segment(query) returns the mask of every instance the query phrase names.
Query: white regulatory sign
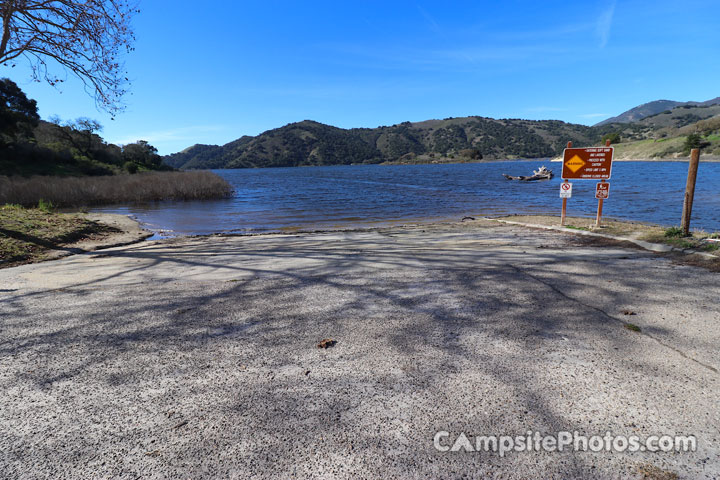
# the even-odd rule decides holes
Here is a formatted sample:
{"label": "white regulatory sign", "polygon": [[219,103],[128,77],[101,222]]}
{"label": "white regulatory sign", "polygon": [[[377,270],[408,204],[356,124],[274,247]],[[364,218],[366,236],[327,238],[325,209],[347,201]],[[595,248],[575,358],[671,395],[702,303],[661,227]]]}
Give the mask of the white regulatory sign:
{"label": "white regulatory sign", "polygon": [[572,196],[572,183],[566,182],[564,182],[560,184],[560,198],[571,198]]}

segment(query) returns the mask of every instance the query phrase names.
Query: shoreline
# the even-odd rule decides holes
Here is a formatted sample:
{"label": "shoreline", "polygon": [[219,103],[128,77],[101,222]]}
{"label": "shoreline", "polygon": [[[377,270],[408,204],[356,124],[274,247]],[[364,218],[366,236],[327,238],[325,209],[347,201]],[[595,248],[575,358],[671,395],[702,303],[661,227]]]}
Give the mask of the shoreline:
{"label": "shoreline", "polygon": [[[322,235],[387,232],[420,229],[437,229],[470,226],[478,222],[491,221],[517,225],[529,229],[547,229],[578,236],[593,236],[617,242],[631,244],[648,251],[656,253],[676,253],[686,256],[699,256],[711,262],[719,261],[717,265],[709,265],[720,270],[720,243],[703,243],[710,235],[703,230],[692,230],[693,236],[686,238],[666,238],[664,234],[668,227],[649,222],[617,219],[610,217],[604,217],[600,227],[595,227],[595,217],[567,217],[565,227],[560,227],[560,216],[533,214],[511,214],[509,215],[466,217],[460,220],[443,220],[435,219],[424,222],[417,221],[384,225],[350,226],[335,228],[308,229],[292,228],[276,231],[245,233],[217,233],[168,236],[155,239],[152,232],[143,239],[158,244],[186,239],[198,240],[218,238],[293,237],[312,235]],[[142,226],[138,220],[126,217],[141,230]]]}
{"label": "shoreline", "polygon": [[[360,163],[344,164],[322,165],[299,165],[295,167],[290,166],[278,167],[258,167],[236,168],[224,168],[210,169],[219,171],[226,170],[270,169],[294,168],[339,167],[368,166],[374,165],[383,166],[412,165],[453,165],[483,163],[529,162],[548,162],[555,163],[563,161],[560,157],[541,157],[537,158],[520,158],[498,159],[488,159],[459,161],[455,158],[450,161],[441,161],[441,158],[434,162],[408,162],[390,161],[378,163]],[[668,158],[614,158],[613,162],[689,162],[689,155],[688,157]],[[715,163],[720,162],[720,156],[708,155],[701,155],[700,162]],[[192,169],[184,171],[192,171]]]}
{"label": "shoreline", "polygon": [[[688,155],[687,157],[655,158],[613,158],[613,162],[681,162],[685,163],[689,162],[690,158]],[[720,162],[720,156],[710,155],[701,155],[700,162],[715,163]],[[556,157],[549,161],[555,163],[562,162],[562,157]]]}
{"label": "shoreline", "polygon": [[47,250],[42,257],[1,266],[0,269],[54,260],[72,255],[131,245],[143,242],[150,245],[161,245],[181,241],[210,241],[221,238],[292,237],[321,235],[390,232],[399,232],[416,229],[443,229],[462,228],[484,221],[505,222],[530,229],[545,228],[575,235],[593,235],[620,242],[630,242],[655,253],[679,252],[685,254],[696,254],[711,259],[720,258],[720,249],[715,249],[713,244],[706,246],[703,242],[709,235],[702,231],[695,230],[696,237],[688,239],[668,239],[662,236],[667,227],[649,222],[614,219],[610,217],[605,217],[600,228],[596,230],[593,217],[567,217],[565,227],[559,227],[560,217],[551,215],[518,214],[491,216],[465,217],[459,220],[447,219],[432,219],[425,222],[411,221],[377,225],[348,225],[336,228],[291,228],[275,231],[244,233],[218,233],[162,236],[143,227],[141,222],[129,215],[108,213],[84,213],[86,220],[99,223],[108,228],[106,233],[99,237],[85,238]]}

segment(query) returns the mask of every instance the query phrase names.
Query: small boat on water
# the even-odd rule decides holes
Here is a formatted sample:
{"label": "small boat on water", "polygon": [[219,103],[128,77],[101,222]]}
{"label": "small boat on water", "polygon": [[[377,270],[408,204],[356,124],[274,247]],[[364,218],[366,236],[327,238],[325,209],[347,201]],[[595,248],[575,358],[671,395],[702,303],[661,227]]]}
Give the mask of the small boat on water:
{"label": "small boat on water", "polygon": [[546,168],[545,166],[541,166],[538,170],[534,170],[532,176],[513,176],[506,174],[502,174],[506,179],[511,180],[529,181],[542,180],[547,180],[552,179],[554,175],[552,171]]}

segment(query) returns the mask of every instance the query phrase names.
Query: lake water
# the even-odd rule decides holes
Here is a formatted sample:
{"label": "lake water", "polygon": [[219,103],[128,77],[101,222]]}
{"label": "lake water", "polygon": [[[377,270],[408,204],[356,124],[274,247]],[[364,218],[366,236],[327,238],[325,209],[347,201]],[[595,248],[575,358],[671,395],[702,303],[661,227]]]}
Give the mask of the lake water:
{"label": "lake water", "polygon": [[[371,165],[295,168],[220,170],[214,171],[229,181],[236,190],[233,198],[213,201],[167,202],[98,208],[94,211],[131,214],[160,236],[173,235],[223,233],[250,233],[345,228],[445,220],[459,220],[463,217],[508,214],[560,214],[559,189],[561,164],[537,161],[505,161],[484,163],[379,166]],[[645,221],[669,226],[680,224],[688,164],[683,162],[616,162],[613,167],[609,200],[605,200],[604,215],[613,218]],[[720,230],[720,163],[701,163],[693,208],[693,227],[712,231]],[[573,181],[573,196],[568,202],[568,216],[594,216],[597,206],[594,196],[595,181]],[[501,174],[527,175],[543,164],[554,170],[558,176],[550,181],[530,182],[507,181]]]}

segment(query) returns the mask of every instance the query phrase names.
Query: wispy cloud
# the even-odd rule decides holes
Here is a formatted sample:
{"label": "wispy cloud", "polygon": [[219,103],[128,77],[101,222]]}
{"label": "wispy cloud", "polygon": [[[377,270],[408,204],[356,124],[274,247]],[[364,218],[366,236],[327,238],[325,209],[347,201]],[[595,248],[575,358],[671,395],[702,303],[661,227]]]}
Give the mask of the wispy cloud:
{"label": "wispy cloud", "polygon": [[588,30],[597,26],[597,22],[574,22],[569,24],[550,25],[545,28],[530,30],[531,29],[494,31],[488,34],[488,37],[498,42],[537,42],[538,40],[549,41],[559,41],[564,42],[579,35],[585,35]]}
{"label": "wispy cloud", "polygon": [[201,125],[197,126],[180,127],[171,129],[155,131],[148,131],[136,134],[128,134],[122,137],[112,139],[111,142],[117,145],[124,145],[135,142],[139,140],[145,140],[152,144],[156,143],[176,141],[191,141],[197,138],[199,133],[217,132],[226,129],[226,126],[214,125]]}
{"label": "wispy cloud", "polygon": [[603,48],[607,45],[612,24],[616,4],[616,0],[613,0],[610,4],[601,14],[596,25],[596,29],[600,42],[599,47]]}
{"label": "wispy cloud", "polygon": [[590,114],[585,114],[577,115],[581,118],[585,118],[589,119],[603,117],[608,117],[611,115],[607,113],[588,113]]}
{"label": "wispy cloud", "polygon": [[421,14],[425,19],[428,23],[432,31],[437,33],[441,33],[441,29],[439,25],[431,15],[424,9],[419,5],[415,5]]}

